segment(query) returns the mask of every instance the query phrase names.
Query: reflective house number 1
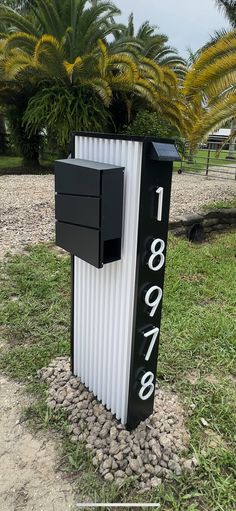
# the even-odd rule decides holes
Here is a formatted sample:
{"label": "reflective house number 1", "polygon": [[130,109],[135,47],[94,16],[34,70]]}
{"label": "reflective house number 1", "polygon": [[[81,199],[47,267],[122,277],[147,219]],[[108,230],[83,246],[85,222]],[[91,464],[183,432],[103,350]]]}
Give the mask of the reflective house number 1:
{"label": "reflective house number 1", "polygon": [[163,191],[164,193],[163,187],[159,187],[156,189],[156,193],[157,193],[159,197],[158,198],[157,218],[158,221],[160,221],[162,220],[162,216],[163,200]]}

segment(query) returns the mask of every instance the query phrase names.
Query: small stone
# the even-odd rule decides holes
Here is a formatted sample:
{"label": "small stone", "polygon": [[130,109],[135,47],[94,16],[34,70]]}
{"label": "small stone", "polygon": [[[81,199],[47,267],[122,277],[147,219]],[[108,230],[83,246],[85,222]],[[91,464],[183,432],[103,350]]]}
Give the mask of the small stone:
{"label": "small stone", "polygon": [[111,468],[112,464],[112,459],[110,458],[108,458],[104,461],[103,465],[102,465],[104,470],[109,469]]}
{"label": "small stone", "polygon": [[109,482],[113,482],[114,478],[113,474],[111,472],[107,472],[109,473],[106,473],[104,477],[105,481]]}
{"label": "small stone", "polygon": [[149,473],[154,475],[155,474],[155,470],[153,466],[149,464],[146,464],[145,466],[145,470]]}
{"label": "small stone", "polygon": [[108,434],[108,430],[104,428],[104,429],[101,430],[99,434],[100,438],[104,439],[107,438]]}
{"label": "small stone", "polygon": [[162,456],[163,461],[167,462],[168,464],[169,459],[169,455],[165,454],[165,451]]}
{"label": "small stone", "polygon": [[209,423],[203,418],[200,419],[203,426],[205,427],[209,427]]}
{"label": "small stone", "polygon": [[106,420],[106,416],[104,415],[99,415],[98,418],[98,422],[103,425],[104,423],[105,425]]}
{"label": "small stone", "polygon": [[97,451],[96,456],[99,463],[101,463],[103,461],[104,455],[102,451]]}
{"label": "small stone", "polygon": [[86,447],[87,450],[92,450],[93,449],[93,445],[89,443],[87,443],[85,447]]}
{"label": "small stone", "polygon": [[154,446],[152,447],[152,451],[155,455],[158,458],[156,459],[161,459],[162,454],[159,444],[156,442]]}
{"label": "small stone", "polygon": [[60,392],[57,396],[57,397],[56,399],[59,404],[62,404],[66,396],[66,393],[64,392]]}
{"label": "small stone", "polygon": [[138,456],[140,453],[140,447],[138,447],[138,446],[134,444],[132,448],[132,451],[135,456]]}
{"label": "small stone", "polygon": [[131,449],[128,445],[123,451],[124,454],[127,455],[131,452]]}
{"label": "small stone", "polygon": [[176,475],[181,475],[182,471],[181,470],[180,464],[176,462],[177,461],[170,460],[168,464],[168,468],[173,471]]}
{"label": "small stone", "polygon": [[126,459],[124,459],[118,462],[119,466],[120,469],[125,470],[128,464],[128,460]]}
{"label": "small stone", "polygon": [[125,476],[126,475],[124,471],[120,470],[119,470],[115,473],[115,477],[116,479],[118,478],[123,479]]}
{"label": "small stone", "polygon": [[165,467],[163,468],[167,468],[167,462],[163,460],[160,461],[160,466]]}
{"label": "small stone", "polygon": [[120,451],[120,446],[117,442],[113,441],[110,446],[110,453],[111,455],[115,455],[119,453],[118,452]]}
{"label": "small stone", "polygon": [[153,477],[150,481],[150,483],[152,488],[156,488],[160,486],[162,484],[162,480],[161,479],[157,477]]}
{"label": "small stone", "polygon": [[129,459],[129,465],[133,472],[134,472],[138,473],[140,470],[140,465],[138,460],[133,458]]}
{"label": "small stone", "polygon": [[192,462],[192,460],[187,460],[185,461],[184,461],[183,465],[183,469],[184,471],[190,473],[188,472],[192,472],[193,467]]}
{"label": "small stone", "polygon": [[171,445],[171,443],[169,439],[166,435],[161,435],[159,439],[160,445],[165,448],[169,448]]}
{"label": "small stone", "polygon": [[142,472],[141,478],[145,481],[150,479],[150,474],[148,472],[144,472],[143,474]]}
{"label": "small stone", "polygon": [[96,438],[93,443],[94,443],[94,446],[98,448],[102,447],[103,443],[102,444],[102,439]]}
{"label": "small stone", "polygon": [[120,441],[122,440],[126,441],[129,438],[130,434],[128,431],[124,430],[123,430],[119,433],[118,437]]}
{"label": "small stone", "polygon": [[120,452],[114,456],[115,459],[119,461],[123,460],[123,454],[124,453]]}
{"label": "small stone", "polygon": [[119,486],[123,483],[123,479],[119,478],[118,477],[115,481],[115,483],[118,487]]}
{"label": "small stone", "polygon": [[113,441],[114,440],[116,439],[118,435],[118,431],[117,431],[116,427],[113,426],[110,431],[110,437]]}
{"label": "small stone", "polygon": [[92,463],[96,468],[98,465],[98,460],[96,456],[92,458]]}
{"label": "small stone", "polygon": [[156,440],[152,438],[149,442],[149,446],[151,449],[156,446]]}
{"label": "small stone", "polygon": [[155,475],[161,474],[163,469],[162,468],[160,465],[156,465],[155,468]]}

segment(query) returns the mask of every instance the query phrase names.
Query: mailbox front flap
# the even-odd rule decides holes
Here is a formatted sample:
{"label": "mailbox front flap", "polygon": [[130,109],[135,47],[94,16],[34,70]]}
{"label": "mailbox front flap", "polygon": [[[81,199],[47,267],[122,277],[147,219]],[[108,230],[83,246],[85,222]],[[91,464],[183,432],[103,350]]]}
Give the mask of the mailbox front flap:
{"label": "mailbox front flap", "polygon": [[180,161],[181,159],[174,143],[152,142],[152,146],[151,150],[150,159],[155,160],[162,161],[166,161],[170,162],[175,161]]}
{"label": "mailbox front flap", "polygon": [[112,170],[120,168],[120,167],[108,164],[79,159],[68,159],[64,160],[57,160],[55,163],[55,191],[60,194],[81,195],[100,197],[101,193],[101,176],[103,172],[108,172]]}

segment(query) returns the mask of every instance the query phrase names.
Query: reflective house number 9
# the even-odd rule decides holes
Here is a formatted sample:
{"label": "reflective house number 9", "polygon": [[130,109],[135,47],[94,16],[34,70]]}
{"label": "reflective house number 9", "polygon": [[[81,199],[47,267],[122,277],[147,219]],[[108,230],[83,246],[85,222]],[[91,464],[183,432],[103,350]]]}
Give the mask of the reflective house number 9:
{"label": "reflective house number 9", "polygon": [[[162,239],[158,238],[151,243],[151,253],[147,263],[150,270],[156,272],[162,268],[165,262],[164,249],[165,251],[165,243]],[[152,309],[151,310],[148,316],[153,317],[161,301],[163,292],[159,286],[153,285],[146,291],[145,298],[145,304]],[[142,377],[141,382],[141,387],[138,394],[140,399],[144,401],[150,398],[154,391],[154,373],[148,370]],[[152,329],[144,333],[143,336],[145,339],[151,338],[149,346],[146,352],[145,359],[148,363],[158,338],[159,332],[159,327],[153,327]],[[164,192],[163,187],[159,187],[155,190],[158,195],[157,221],[162,221],[163,197]],[[155,298],[152,300],[152,294],[155,293]]]}

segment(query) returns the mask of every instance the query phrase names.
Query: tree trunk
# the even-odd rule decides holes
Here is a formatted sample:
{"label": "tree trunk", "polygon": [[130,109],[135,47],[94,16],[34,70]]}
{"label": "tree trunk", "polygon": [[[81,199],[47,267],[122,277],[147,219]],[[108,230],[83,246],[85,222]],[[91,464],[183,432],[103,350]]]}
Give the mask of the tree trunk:
{"label": "tree trunk", "polygon": [[193,151],[191,148],[189,151],[188,159],[188,163],[194,163],[193,158]]}
{"label": "tree trunk", "polygon": [[[235,159],[235,150],[236,136],[234,136],[231,140],[229,146],[229,150],[228,154],[227,159]],[[236,120],[234,117],[231,122],[231,134],[234,133],[236,133]]]}
{"label": "tree trunk", "polygon": [[7,150],[7,136],[6,132],[5,119],[3,115],[1,113],[0,115],[0,154],[2,155],[6,154]]}
{"label": "tree trunk", "polygon": [[16,109],[17,110],[12,111],[9,117],[10,122],[10,126],[13,137],[13,142],[19,153],[23,158],[23,166],[28,167],[35,167],[39,166],[39,160],[40,142],[41,138],[39,134],[30,135],[26,132],[25,128],[22,123],[22,112]]}

